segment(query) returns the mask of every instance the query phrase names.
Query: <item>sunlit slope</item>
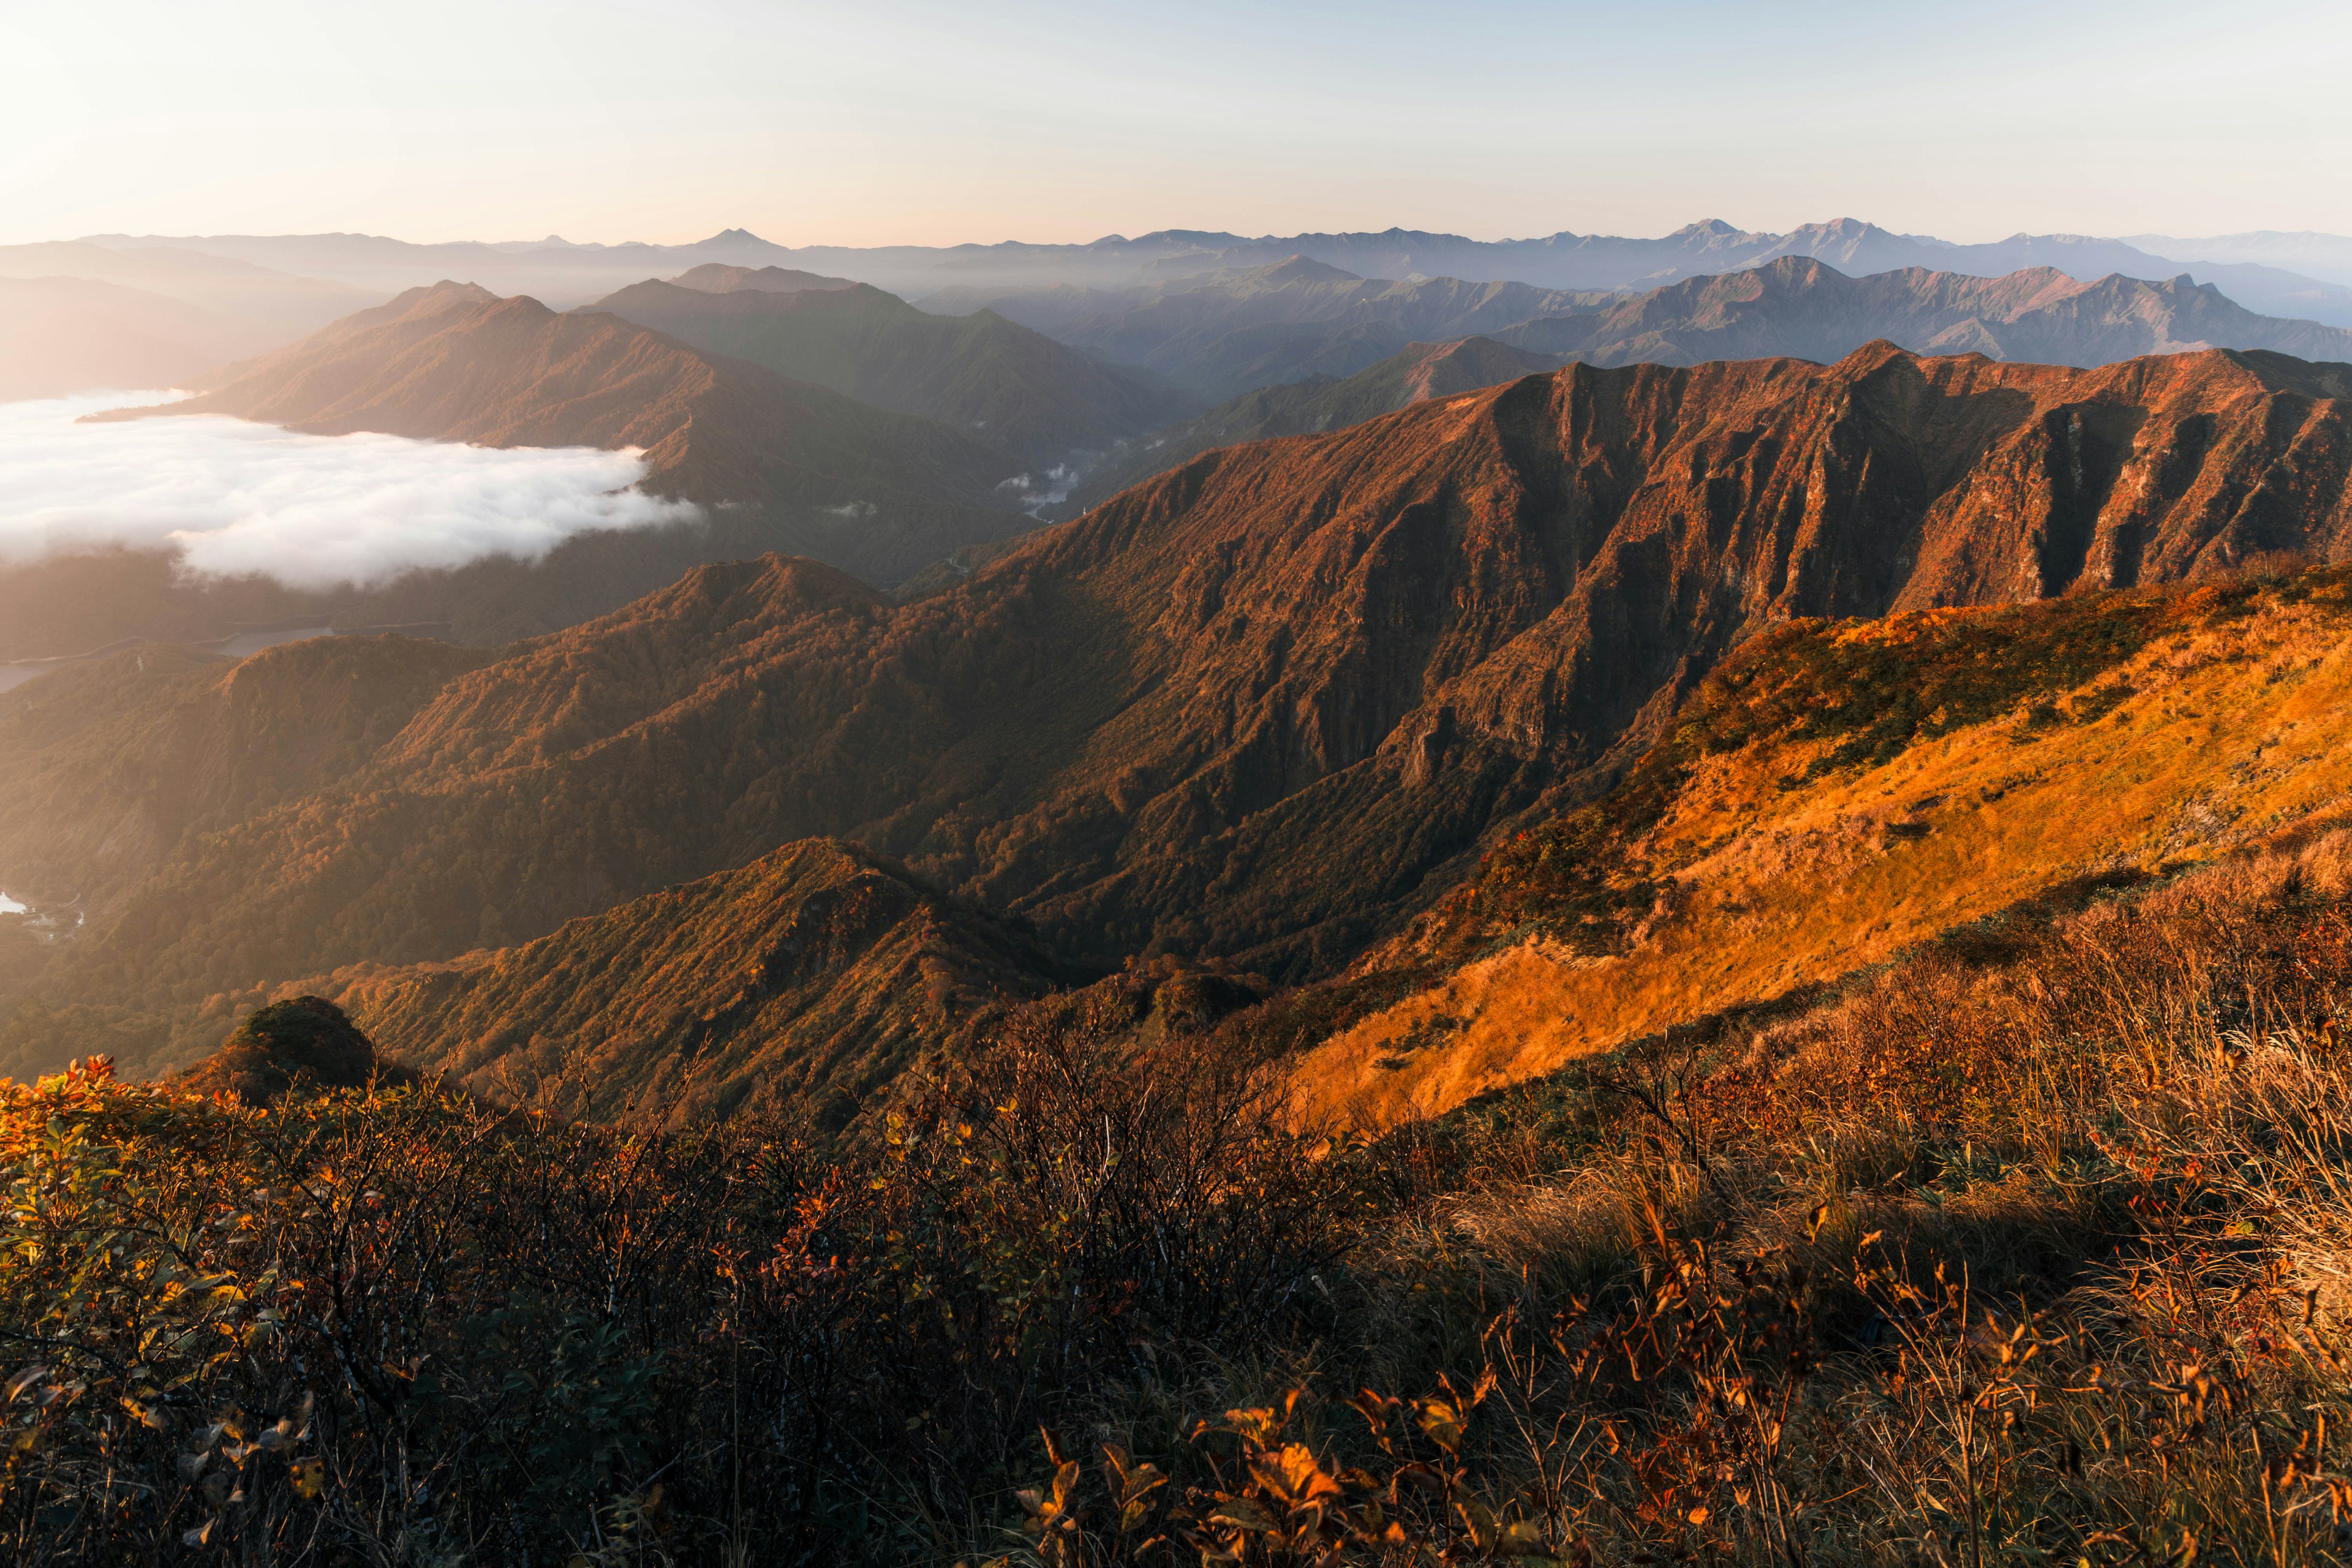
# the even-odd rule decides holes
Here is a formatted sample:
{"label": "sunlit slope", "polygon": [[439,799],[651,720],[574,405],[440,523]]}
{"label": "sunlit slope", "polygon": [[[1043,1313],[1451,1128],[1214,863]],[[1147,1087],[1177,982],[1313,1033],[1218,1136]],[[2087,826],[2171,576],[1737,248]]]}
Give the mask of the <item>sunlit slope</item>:
{"label": "sunlit slope", "polygon": [[1365,967],[1435,964],[1443,980],[1312,1050],[1297,1066],[1297,1101],[1308,1114],[1377,1124],[1437,1110],[1667,1027],[1847,975],[1919,942],[2092,878],[2128,879],[2189,864],[2339,806],[2352,776],[2352,574],[2340,569],[2265,585],[2210,586],[2180,595],[2087,595],[2015,609],[1931,612],[1875,622],[1802,622],[1755,640],[1709,681],[1676,731],[1610,796],[1491,855],[1470,883]]}

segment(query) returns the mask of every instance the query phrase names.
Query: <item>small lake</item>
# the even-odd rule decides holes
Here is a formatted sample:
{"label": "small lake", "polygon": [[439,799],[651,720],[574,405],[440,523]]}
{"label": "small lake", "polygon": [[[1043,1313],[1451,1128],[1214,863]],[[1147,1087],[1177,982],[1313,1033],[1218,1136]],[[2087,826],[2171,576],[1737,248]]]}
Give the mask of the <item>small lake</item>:
{"label": "small lake", "polygon": [[0,892],[0,914],[18,914],[29,912],[26,905],[10,899],[5,892]]}
{"label": "small lake", "polygon": [[0,692],[5,692],[34,679],[42,672],[42,667],[0,665]]}

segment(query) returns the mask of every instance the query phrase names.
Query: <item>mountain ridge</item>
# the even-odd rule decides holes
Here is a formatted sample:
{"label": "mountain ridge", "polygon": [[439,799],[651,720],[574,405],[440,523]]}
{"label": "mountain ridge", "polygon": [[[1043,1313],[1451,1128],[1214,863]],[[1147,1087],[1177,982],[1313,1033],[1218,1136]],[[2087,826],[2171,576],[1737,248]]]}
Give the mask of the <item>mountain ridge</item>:
{"label": "mountain ridge", "polygon": [[986,311],[954,318],[929,314],[865,283],[782,291],[750,287],[718,293],[651,279],[602,299],[584,310],[607,312],[646,325],[692,347],[740,358],[877,407],[942,420],[984,441],[1004,446],[1020,461],[1043,467],[1062,463],[1076,449],[1104,449],[1194,405],[1155,380],[1087,358],[1046,336]]}
{"label": "mountain ridge", "polygon": [[681,247],[417,246],[371,237],[89,237],[102,245],[169,244],[364,282],[389,291],[463,269],[504,287],[574,304],[660,271],[707,262],[792,267],[856,278],[910,299],[964,285],[1002,289],[1060,283],[1124,287],[1178,272],[1269,264],[1297,254],[1368,277],[1451,276],[1475,281],[1516,281],[1552,289],[1637,291],[1697,276],[1740,269],[1791,255],[1824,260],[1853,273],[1914,266],[1992,277],[2046,263],[2078,276],[2173,277],[2185,268],[2249,309],[2352,327],[2352,273],[2328,280],[2230,257],[2149,252],[2120,239],[2027,233],[1969,246],[1893,232],[1858,219],[1838,218],[1776,234],[1705,219],[1654,239],[1560,232],[1534,238],[1484,241],[1417,230],[1251,237],[1215,231],[1168,229],[1080,243],[859,247],[775,245],[739,229]]}
{"label": "mountain ridge", "polygon": [[[896,605],[835,570],[783,559],[705,568],[628,609],[452,678],[369,757],[308,794],[157,849],[158,864],[97,903],[58,981],[186,1005],[230,975],[296,978],[355,962],[415,963],[531,940],[574,918],[750,861],[794,838],[856,838],[945,888],[1031,921],[1055,951],[1091,963],[1171,952],[1228,958],[1282,978],[1332,973],[1450,886],[1482,842],[1580,800],[1654,739],[1727,651],[1783,619],[2033,601],[2073,588],[2193,579],[2282,549],[2336,558],[2352,546],[2352,368],[2222,351],[2138,360],[2095,371],[1911,355],[1882,342],[1826,367],[1788,360],[1565,371],[1413,406],[1349,429],[1218,450],[1018,545],[948,592]],[[0,843],[0,878],[21,878],[27,844],[102,843],[121,807],[77,783],[128,760],[96,731],[16,739],[21,692],[0,697],[0,778],[13,798],[59,803]],[[74,708],[101,713],[121,666],[90,671]]]}
{"label": "mountain ridge", "polygon": [[299,343],[221,372],[199,395],[169,405],[89,416],[103,419],[226,414],[326,436],[371,429],[415,437],[495,446],[588,446],[644,450],[646,489],[720,510],[738,503],[764,513],[772,542],[839,561],[887,581],[906,575],[962,543],[1019,531],[1026,522],[998,491],[1012,465],[992,447],[940,422],[875,408],[740,360],[706,353],[609,313],[561,314],[527,297],[501,298],[477,285],[446,282],[344,319]]}

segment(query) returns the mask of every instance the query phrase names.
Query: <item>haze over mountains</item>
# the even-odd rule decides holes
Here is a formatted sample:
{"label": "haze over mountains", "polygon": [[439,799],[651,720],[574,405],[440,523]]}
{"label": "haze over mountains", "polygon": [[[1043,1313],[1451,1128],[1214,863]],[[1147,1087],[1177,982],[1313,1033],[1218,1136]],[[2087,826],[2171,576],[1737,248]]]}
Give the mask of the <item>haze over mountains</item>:
{"label": "haze over mountains", "polygon": [[1255,387],[1283,384],[1314,374],[1349,375],[1401,351],[1409,342],[1459,339],[1597,304],[1609,296],[1571,294],[1514,283],[1473,283],[1448,277],[1405,282],[1359,277],[1300,256],[1273,265],[1188,278],[1125,291],[1054,288],[989,299],[965,292],[927,300],[934,309],[981,308],[1024,322],[1101,359],[1142,364],[1207,397],[1222,400]]}
{"label": "haze over mountains", "polygon": [[376,300],[370,291],[342,284],[287,275],[236,260],[163,247],[122,252],[86,242],[0,246],[0,400],[55,396],[97,388],[128,389],[172,386],[239,358],[274,348]]}
{"label": "haze over mountains", "polygon": [[[1991,244],[1958,245],[1843,218],[1780,233],[1746,231],[1717,219],[1696,223],[1655,239],[1561,233],[1526,240],[1482,241],[1415,230],[1261,237],[1177,229],[1077,245],[1007,244],[869,247],[779,246],[736,228],[688,246],[575,245],[557,239],[495,244],[417,245],[370,236],[180,237],[95,236],[90,242],[117,249],[164,245],[392,292],[446,277],[468,278],[504,292],[528,292],[560,306],[578,304],[637,281],[706,263],[793,268],[863,280],[918,302],[947,288],[1127,287],[1215,269],[1271,265],[1297,255],[1369,278],[1447,277],[1568,289],[1643,290],[1689,278],[1742,269],[1786,257],[1818,258],[1853,276],[1911,267],[1990,277],[2046,265],[2088,281],[2113,272],[2151,279],[2188,271],[2253,310],[2352,327],[2352,267],[2340,237],[2241,236],[2210,242],[2180,239],[2163,251],[2095,237],[2018,235]],[[2302,273],[2260,259],[2269,254],[2305,260]]]}
{"label": "haze over mountains", "polygon": [[1192,411],[1198,404],[1155,377],[1087,357],[985,309],[961,317],[928,313],[866,284],[779,290],[755,275],[715,277],[701,268],[673,283],[648,279],[582,309],[611,312],[700,349],[741,358],[877,406],[940,419],[1007,449],[1023,462],[1051,468],[1082,449],[1103,450]]}
{"label": "haze over mountains", "polygon": [[[1435,280],[1416,284],[1367,282],[1304,260],[1118,294],[1101,290],[1025,290],[996,303],[1079,345],[1126,352],[1214,385],[1220,367],[1244,366],[1234,381],[1265,374],[1274,383],[1125,448],[1080,480],[1063,510],[1080,508],[1215,445],[1331,428],[1444,392],[1460,392],[1563,363],[1696,364],[1704,361],[1782,355],[1828,363],[1881,338],[1916,352],[2093,366],[2146,354],[2215,347],[2265,349],[2319,360],[2352,360],[2352,331],[2255,316],[2209,286],[2112,278],[2087,284],[2044,268],[1994,279],[1909,270],[1851,279],[1822,262],[1786,258],[1753,269],[1675,284],[1641,295],[1563,295]],[[1442,348],[1402,346],[1415,326],[1489,331]],[[1528,303],[1562,312],[1496,327],[1492,321]],[[1391,357],[1357,370],[1366,356],[1393,345]]]}
{"label": "haze over mountains", "polygon": [[110,639],[66,628],[108,616],[126,600],[155,607],[171,624],[220,626],[220,621],[327,615],[345,625],[427,622],[467,640],[493,640],[564,626],[626,602],[699,562],[780,548],[825,558],[887,584],[961,547],[1033,526],[1005,485],[1022,475],[1022,460],[976,432],[866,405],[738,359],[708,355],[609,314],[560,315],[533,301],[452,284],[413,291],[270,355],[226,369],[202,395],[152,409],[124,409],[92,417],[115,420],[228,414],[320,436],[365,431],[486,446],[642,449],[645,490],[699,506],[693,522],[576,539],[541,564],[486,555],[457,572],[355,582],[353,591],[291,602],[243,582],[176,584],[138,558],[63,559],[29,569],[40,605],[12,626],[8,640],[34,640],[17,658],[78,652]]}

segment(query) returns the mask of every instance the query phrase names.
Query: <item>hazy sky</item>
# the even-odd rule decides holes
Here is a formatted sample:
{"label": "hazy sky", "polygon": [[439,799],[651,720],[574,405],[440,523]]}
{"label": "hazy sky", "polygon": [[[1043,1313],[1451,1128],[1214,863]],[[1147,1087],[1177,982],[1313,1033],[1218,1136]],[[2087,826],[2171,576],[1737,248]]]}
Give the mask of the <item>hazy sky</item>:
{"label": "hazy sky", "polygon": [[1966,241],[2026,231],[2202,235],[2253,228],[2352,230],[2352,4],[1871,4],[1144,3],[664,0],[663,4],[234,0],[37,0],[0,8],[0,243],[88,234],[362,231],[419,238],[691,239],[736,225],[788,244],[1082,239],[1173,226],[1283,233],[1401,225],[1496,237],[1559,231],[1657,234],[1706,216],[1759,229],[1844,215]]}

